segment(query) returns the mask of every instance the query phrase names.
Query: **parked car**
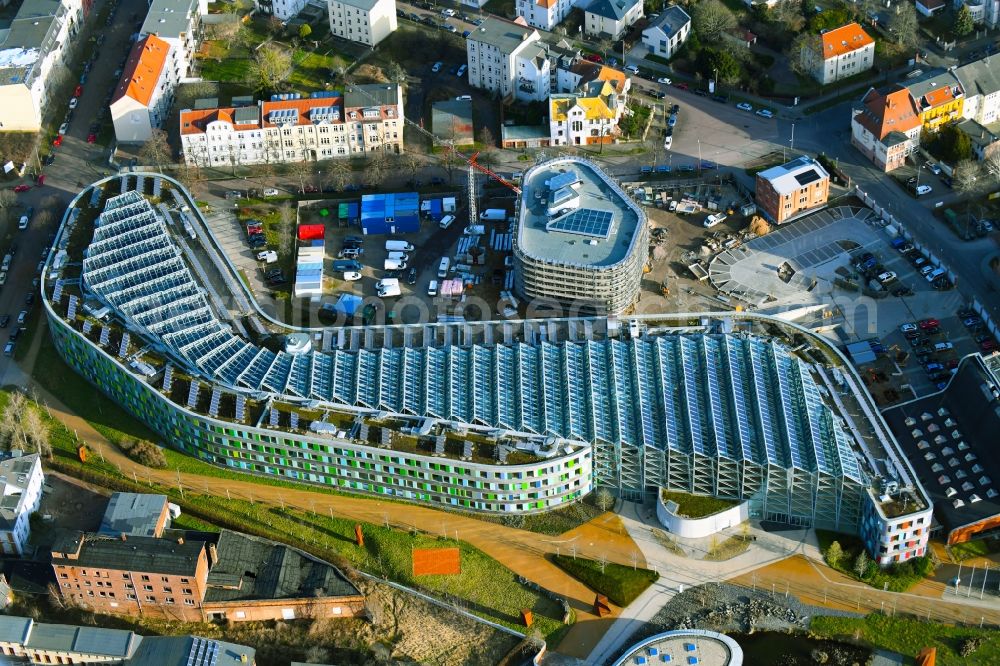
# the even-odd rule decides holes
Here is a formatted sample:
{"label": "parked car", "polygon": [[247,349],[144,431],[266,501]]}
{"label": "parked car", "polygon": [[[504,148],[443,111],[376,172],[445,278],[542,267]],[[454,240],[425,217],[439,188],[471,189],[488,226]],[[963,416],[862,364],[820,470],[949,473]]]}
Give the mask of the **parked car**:
{"label": "parked car", "polygon": [[741,102],[736,105],[736,109],[737,108],[743,111],[752,112],[753,110],[752,105],[746,102]]}
{"label": "parked car", "polygon": [[932,188],[927,185],[920,185],[915,188],[915,192],[916,196],[921,196],[932,192]]}
{"label": "parked car", "polygon": [[68,122],[65,122],[60,125],[58,132],[59,137],[61,137],[66,134],[68,130],[69,124]]}
{"label": "parked car", "polygon": [[932,318],[927,318],[929,319],[921,320],[918,324],[920,329],[924,330],[937,327],[940,325],[940,321],[936,319]]}
{"label": "parked car", "polygon": [[967,327],[978,325],[982,323],[982,319],[977,316],[974,316],[963,319],[963,324]]}
{"label": "parked car", "polygon": [[603,63],[603,59],[600,55],[596,54],[588,54],[583,56],[583,59],[595,63]]}
{"label": "parked car", "polygon": [[443,66],[442,62],[438,61],[433,64],[432,69],[431,71],[435,73],[440,72]]}
{"label": "parked car", "polygon": [[279,195],[279,190],[272,188],[265,188],[262,193],[264,197],[273,197]]}
{"label": "parked car", "polygon": [[756,115],[760,116],[764,118],[769,119],[773,118],[774,116],[773,112],[767,109],[761,109],[756,112]]}
{"label": "parked car", "polygon": [[899,328],[903,333],[912,332],[916,332],[918,329],[917,325],[912,323],[905,323]]}
{"label": "parked car", "polygon": [[931,162],[927,162],[925,166],[929,170],[935,175],[940,175],[942,172],[940,166],[935,163]]}
{"label": "parked car", "polygon": [[877,276],[878,281],[884,284],[892,281],[896,279],[897,277],[896,273],[891,271],[887,271],[882,273]]}
{"label": "parked car", "polygon": [[670,85],[672,81],[671,80],[670,78],[666,77],[661,77],[657,79],[657,83],[665,85]]}
{"label": "parked car", "polygon": [[22,193],[30,190],[31,186],[26,184],[22,184],[14,187],[13,189],[15,193]]}
{"label": "parked car", "polygon": [[69,103],[69,109],[76,109],[77,106],[79,102],[79,98],[77,97],[72,97]]}
{"label": "parked car", "polygon": [[680,83],[675,84],[674,83],[675,87],[681,90],[689,90],[689,86],[687,83],[683,82],[678,82]]}
{"label": "parked car", "polygon": [[346,281],[356,281],[362,279],[362,273],[355,271],[347,271],[343,273],[343,279]]}
{"label": "parked car", "polygon": [[467,70],[467,66],[466,64],[462,64],[459,68],[456,73],[456,76],[460,77],[464,76],[464,75]]}

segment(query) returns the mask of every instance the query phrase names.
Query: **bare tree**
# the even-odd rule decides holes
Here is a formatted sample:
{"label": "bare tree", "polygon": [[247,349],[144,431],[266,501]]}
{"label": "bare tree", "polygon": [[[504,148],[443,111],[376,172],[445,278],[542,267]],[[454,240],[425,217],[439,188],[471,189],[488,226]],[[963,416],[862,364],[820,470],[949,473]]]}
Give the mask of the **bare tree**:
{"label": "bare tree", "polygon": [[390,61],[384,70],[389,80],[394,83],[401,86],[405,84],[407,79],[407,75],[405,70],[398,62]]}
{"label": "bare tree", "polygon": [[615,499],[611,493],[607,488],[602,487],[595,491],[594,502],[597,508],[602,511],[609,511],[614,505]]}
{"label": "bare tree", "polygon": [[449,184],[453,184],[453,178],[455,170],[461,161],[456,152],[446,147],[441,157],[441,165],[446,171],[448,175]]}
{"label": "bare tree", "polygon": [[154,129],[151,138],[144,143],[139,152],[139,156],[145,163],[153,165],[160,171],[163,166],[171,161],[171,152],[167,132],[161,129]]}
{"label": "bare tree", "polygon": [[9,395],[7,403],[0,417],[0,443],[5,449],[18,448],[28,450],[28,442],[25,431],[24,424],[28,401],[24,395],[18,391],[12,391]]}
{"label": "bare tree", "polygon": [[731,10],[719,0],[704,0],[695,6],[692,15],[692,27],[697,32],[702,43],[709,43],[721,39],[722,34],[736,26],[737,22],[735,16]]}
{"label": "bare tree", "polygon": [[314,164],[311,161],[305,160],[293,162],[288,164],[287,169],[287,173],[295,179],[298,184],[299,193],[305,193],[306,185],[315,174]]}
{"label": "bare tree", "polygon": [[954,169],[953,176],[953,188],[963,196],[974,196],[984,190],[987,183],[986,171],[982,163],[972,159],[958,161]]}
{"label": "bare tree", "polygon": [[389,165],[387,156],[383,151],[378,151],[370,154],[365,167],[365,182],[371,186],[378,186],[383,182],[387,174]]}
{"label": "bare tree", "polygon": [[255,90],[276,90],[292,71],[292,57],[288,50],[271,44],[266,44],[256,51],[248,69],[248,84]]}
{"label": "bare tree", "polygon": [[983,162],[984,169],[986,170],[986,181],[995,184],[1000,185],[1000,148],[995,148],[986,152]]}
{"label": "bare tree", "polygon": [[329,185],[334,191],[343,191],[352,175],[352,171],[349,162],[345,159],[332,159],[324,162],[323,175],[322,179],[324,183]]}
{"label": "bare tree", "polygon": [[896,4],[894,10],[892,10],[888,23],[888,27],[894,36],[897,44],[904,47],[911,47],[915,45],[917,40],[918,24],[916,11],[914,5],[903,2]]}
{"label": "bare tree", "polygon": [[9,210],[15,206],[18,199],[12,189],[0,189],[0,217],[2,217],[3,221],[6,221],[9,213]]}
{"label": "bare tree", "polygon": [[812,68],[812,64],[813,60],[816,56],[816,49],[818,45],[819,38],[815,35],[802,32],[793,39],[789,47],[787,54],[788,62],[791,69],[798,74],[805,75],[809,74]]}
{"label": "bare tree", "polygon": [[396,158],[399,168],[405,171],[409,174],[409,180],[415,183],[418,170],[423,167],[423,160],[417,155],[413,153],[402,153]]}
{"label": "bare tree", "polygon": [[189,165],[185,163],[175,170],[173,175],[187,190],[193,194],[196,187],[201,178],[200,168],[197,166]]}
{"label": "bare tree", "polygon": [[51,430],[49,423],[44,419],[37,406],[28,406],[24,412],[23,419],[24,439],[29,445],[28,450],[32,450],[44,457],[50,457],[52,453],[50,440]]}
{"label": "bare tree", "polygon": [[496,147],[496,141],[489,127],[483,126],[477,134],[477,140],[484,150]]}

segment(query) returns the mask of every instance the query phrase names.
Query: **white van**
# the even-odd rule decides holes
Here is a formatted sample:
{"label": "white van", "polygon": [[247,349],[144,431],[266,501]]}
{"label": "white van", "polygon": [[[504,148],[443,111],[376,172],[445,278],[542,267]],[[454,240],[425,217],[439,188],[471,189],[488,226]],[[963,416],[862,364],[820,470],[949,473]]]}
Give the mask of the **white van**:
{"label": "white van", "polygon": [[949,342],[943,342],[934,344],[934,352],[941,352],[953,349],[953,343]]}
{"label": "white van", "polygon": [[385,249],[390,252],[411,252],[414,250],[414,246],[408,242],[401,240],[385,240]]}
{"label": "white van", "polygon": [[455,221],[456,217],[453,215],[445,215],[439,223],[440,228],[446,229]]}
{"label": "white van", "polygon": [[442,257],[439,264],[439,268],[437,274],[439,278],[443,279],[447,277],[448,271],[450,267],[450,259],[447,257]]}
{"label": "white van", "polygon": [[384,270],[403,270],[407,268],[407,264],[405,261],[401,261],[394,259],[387,258],[384,262]]}
{"label": "white van", "polygon": [[507,215],[505,209],[485,209],[480,215],[480,220],[485,221],[504,221]]}
{"label": "white van", "polygon": [[427,294],[429,297],[433,297],[437,296],[438,292],[438,280],[431,280],[428,285]]}
{"label": "white van", "polygon": [[387,256],[390,259],[400,261],[404,263],[408,261],[408,256],[405,252],[399,251],[390,251]]}
{"label": "white van", "polygon": [[383,278],[376,283],[376,290],[379,296],[379,297],[398,296],[402,293],[401,292],[398,278]]}

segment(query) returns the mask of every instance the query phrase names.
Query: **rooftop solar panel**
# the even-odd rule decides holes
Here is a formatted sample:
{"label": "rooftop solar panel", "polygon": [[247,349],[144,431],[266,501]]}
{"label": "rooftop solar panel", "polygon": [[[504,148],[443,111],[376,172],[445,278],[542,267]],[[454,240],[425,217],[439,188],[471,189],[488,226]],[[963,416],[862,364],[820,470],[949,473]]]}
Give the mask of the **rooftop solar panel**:
{"label": "rooftop solar panel", "polygon": [[612,226],[613,216],[612,211],[587,208],[582,208],[551,220],[546,225],[546,229],[550,231],[559,231],[598,238],[608,239]]}
{"label": "rooftop solar panel", "polygon": [[802,186],[808,185],[808,184],[820,179],[820,175],[814,168],[794,175],[795,180]]}

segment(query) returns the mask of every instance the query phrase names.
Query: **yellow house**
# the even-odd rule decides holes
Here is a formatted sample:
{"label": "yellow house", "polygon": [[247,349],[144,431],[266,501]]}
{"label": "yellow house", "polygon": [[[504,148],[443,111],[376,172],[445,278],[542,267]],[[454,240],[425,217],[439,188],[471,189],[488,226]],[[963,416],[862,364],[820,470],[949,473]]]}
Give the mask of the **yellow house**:
{"label": "yellow house", "polygon": [[945,71],[911,82],[907,82],[906,86],[915,100],[920,111],[920,117],[923,128],[929,131],[936,131],[941,125],[962,119],[965,95],[963,85],[951,71]]}
{"label": "yellow house", "polygon": [[625,107],[626,100],[624,92],[626,86],[619,80],[596,80],[585,86],[585,92],[578,94],[555,94],[550,96],[550,145],[595,145],[605,143],[613,143],[619,134],[618,123]]}

